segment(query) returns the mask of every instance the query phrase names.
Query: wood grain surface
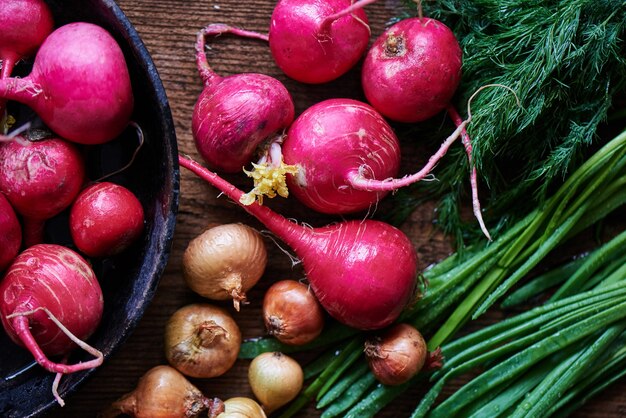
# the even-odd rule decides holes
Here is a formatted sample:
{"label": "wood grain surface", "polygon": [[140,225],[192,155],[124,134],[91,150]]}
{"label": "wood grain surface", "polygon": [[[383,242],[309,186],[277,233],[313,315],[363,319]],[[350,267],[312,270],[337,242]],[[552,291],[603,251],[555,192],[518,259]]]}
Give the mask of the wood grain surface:
{"label": "wood grain surface", "polygon": [[[188,242],[211,223],[244,222],[262,230],[260,225],[232,203],[182,169],[180,209],[170,260],[155,297],[138,327],[127,341],[78,391],[67,398],[65,407],[49,412],[50,417],[92,417],[121,395],[133,389],[139,377],[151,367],[165,363],[163,348],[163,332],[166,321],[175,310],[188,303],[202,300],[186,287],[181,276],[181,258]],[[191,135],[191,119],[193,107],[202,87],[195,65],[194,46],[197,31],[209,23],[224,23],[266,33],[275,0],[118,0],[120,6],[135,26],[152,56],[167,92],[174,120],[180,153],[198,158]],[[240,72],[261,72],[282,80],[294,97],[297,115],[315,102],[332,97],[349,97],[362,99],[358,67],[340,79],[324,85],[304,85],[290,80],[281,73],[272,60],[267,45],[260,41],[244,40],[226,36],[211,42],[210,63],[219,74],[228,75]],[[264,291],[270,283],[278,279],[303,277],[300,267],[292,267],[290,259],[267,237],[270,254],[269,264],[262,280],[249,294],[250,303],[236,314],[227,303],[219,304],[230,309],[240,325],[244,338],[264,335],[260,318],[260,302]],[[431,221],[433,205],[425,204],[401,227],[411,238],[418,251],[423,266],[442,258],[450,251],[450,246]],[[193,381],[207,396],[216,396],[225,399],[232,396],[252,396],[246,378],[248,362],[240,360],[227,374],[219,378]],[[615,385],[576,414],[580,417],[626,417],[625,384]],[[374,37],[380,34],[389,18],[396,15],[399,5],[392,0],[381,0],[366,8]],[[286,216],[315,225],[321,225],[337,219],[314,214],[292,202],[274,200],[268,204]],[[414,138],[403,138],[403,173],[412,172],[424,162],[425,151]],[[417,403],[421,388],[415,388],[381,413],[380,417],[407,417]],[[250,188],[250,183],[241,175],[231,175],[226,178],[243,188]],[[497,318],[497,312],[478,320],[472,327],[479,327]],[[303,417],[320,416],[312,405],[299,415]],[[384,201],[378,210],[386,210]]]}

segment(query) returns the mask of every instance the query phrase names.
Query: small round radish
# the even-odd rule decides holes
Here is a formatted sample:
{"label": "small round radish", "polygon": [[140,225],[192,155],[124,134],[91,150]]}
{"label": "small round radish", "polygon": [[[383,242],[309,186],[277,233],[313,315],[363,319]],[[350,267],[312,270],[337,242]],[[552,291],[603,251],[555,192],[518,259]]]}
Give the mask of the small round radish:
{"label": "small round radish", "polygon": [[15,64],[19,60],[33,55],[48,35],[52,32],[54,23],[51,11],[43,0],[3,0],[0,9],[0,44],[0,59],[2,66],[0,73],[0,78],[5,78],[10,75]]}
{"label": "small round radish", "polygon": [[362,84],[365,95],[370,104],[385,116],[392,120],[402,122],[417,122],[426,120],[445,109],[452,98],[461,80],[462,51],[456,38],[449,28],[437,20],[423,17],[416,17],[402,20],[390,27],[373,43],[364,60],[362,71]]}
{"label": "small round radish", "polygon": [[11,263],[18,253],[21,245],[22,237],[21,226],[17,217],[13,209],[8,201],[2,193],[0,193],[0,248],[2,249],[0,252],[0,273],[4,271]]}
{"label": "small round radish", "polygon": [[23,217],[24,227],[24,244],[28,246],[43,242],[43,229],[45,221],[55,216],[65,209],[69,207],[79,193],[85,179],[85,171],[83,158],[77,147],[73,144],[58,138],[52,138],[33,142],[23,140],[0,143],[0,190],[7,198],[15,210]]}
{"label": "small round radish", "polygon": [[196,47],[196,59],[199,72],[204,84],[204,88],[197,101],[192,115],[192,131],[197,149],[202,157],[211,167],[224,172],[238,172],[253,159],[254,155],[262,144],[272,140],[293,122],[295,110],[290,94],[281,82],[272,77],[261,74],[247,73],[221,77],[212,70],[208,63],[205,51],[205,40],[207,36],[214,36],[226,33],[257,39],[267,40],[267,36],[219,24],[214,24],[208,26],[198,33]]}
{"label": "small round radish", "polygon": [[79,364],[69,365],[52,362],[47,356],[59,356],[66,355],[76,348],[76,344],[84,348],[81,340],[86,340],[96,329],[103,313],[103,298],[100,286],[92,269],[83,258],[73,251],[65,247],[53,244],[40,244],[29,248],[20,253],[6,273],[0,285],[0,318],[6,332],[13,341],[27,348],[33,355],[38,363],[49,371],[57,373],[70,373],[98,366],[102,361],[101,353],[94,360]]}
{"label": "small round radish", "polygon": [[7,78],[0,81],[0,98],[18,101],[34,109],[44,123],[60,136],[74,142],[85,144],[98,144],[106,142],[117,136],[128,126],[133,108],[133,97],[129,72],[121,49],[113,37],[104,29],[91,23],[75,22],[60,27],[49,35],[39,49],[35,58],[32,71],[26,78]]}
{"label": "small round radish", "polygon": [[393,130],[380,114],[367,104],[351,99],[329,99],[314,105],[303,112],[291,126],[282,146],[282,150],[285,163],[297,167],[297,174],[287,176],[287,184],[291,193],[307,206],[322,213],[339,214],[359,211],[367,208],[385,196],[389,190],[378,190],[357,189],[351,182],[351,178],[363,175],[369,178],[382,180],[395,177],[398,173],[400,166],[400,144]]}
{"label": "small round radish", "polygon": [[388,325],[396,319],[411,299],[416,288],[417,256],[412,244],[406,235],[396,228],[386,223],[372,220],[345,221],[318,228],[310,228],[293,223],[264,206],[254,203],[245,206],[240,202],[244,193],[212,172],[190,160],[179,157],[180,165],[192,171],[242,206],[246,211],[264,223],[267,228],[291,247],[302,262],[308,280],[314,293],[327,312],[340,322],[359,329],[377,329]]}
{"label": "small round radish", "polygon": [[269,35],[270,48],[276,63],[289,77],[304,83],[323,83],[336,79],[352,68],[365,53],[371,33],[366,15],[362,8],[375,0],[361,0],[357,2],[350,0],[331,0],[327,1],[309,0],[279,0],[272,14]]}
{"label": "small round radish", "polygon": [[128,248],[141,235],[144,225],[144,212],[141,203],[133,193],[123,186],[108,182],[102,182],[87,186],[77,197],[71,208],[69,221],[71,236],[77,248],[86,255],[92,257],[105,257],[118,254]]}

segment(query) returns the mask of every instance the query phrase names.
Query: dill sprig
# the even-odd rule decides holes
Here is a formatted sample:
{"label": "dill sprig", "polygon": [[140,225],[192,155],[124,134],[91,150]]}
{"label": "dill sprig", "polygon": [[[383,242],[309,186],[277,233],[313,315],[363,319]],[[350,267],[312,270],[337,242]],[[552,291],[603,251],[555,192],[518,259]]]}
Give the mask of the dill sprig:
{"label": "dill sprig", "polygon": [[[577,167],[600,140],[598,129],[606,120],[617,94],[623,91],[626,80],[626,2],[621,0],[439,0],[423,3],[424,14],[447,23],[456,35],[464,51],[463,79],[454,102],[463,111],[470,95],[485,84],[498,83],[513,88],[521,102],[520,107],[507,90],[494,88],[483,90],[472,103],[473,121],[467,129],[473,141],[475,163],[481,179],[482,205],[493,232],[512,221],[543,202],[549,192],[560,184],[565,175]],[[399,193],[395,196],[397,209],[392,215],[398,221],[425,196],[439,198],[438,222],[446,232],[456,235],[459,242],[478,238],[474,223],[463,222],[460,213],[462,202],[468,193],[469,163],[462,147],[455,147],[436,171],[438,182],[419,183],[409,192]],[[407,0],[407,8],[415,10],[415,2]]]}

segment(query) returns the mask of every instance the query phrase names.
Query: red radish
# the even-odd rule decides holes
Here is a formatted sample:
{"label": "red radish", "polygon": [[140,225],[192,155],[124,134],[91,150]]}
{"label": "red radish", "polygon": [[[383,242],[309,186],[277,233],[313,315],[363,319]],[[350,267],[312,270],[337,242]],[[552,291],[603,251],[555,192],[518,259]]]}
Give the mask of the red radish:
{"label": "red radish", "polygon": [[[43,0],[3,0],[0,10],[0,46],[0,60],[1,64],[0,79],[9,77],[16,63],[20,60],[33,55],[44,40],[52,31],[54,23],[51,11]],[[4,103],[0,99],[0,121],[4,112]]]}
{"label": "red radish", "polygon": [[77,248],[89,257],[105,257],[118,254],[128,248],[141,235],[144,225],[144,212],[141,203],[135,195],[125,187],[109,182],[102,182],[89,185],[80,193],[72,205],[70,213],[69,225],[72,238]]}
{"label": "red radish", "polygon": [[[50,372],[66,374],[99,366],[103,360],[103,354],[84,342],[97,328],[103,312],[103,295],[95,274],[86,261],[73,251],[65,247],[53,244],[40,244],[29,248],[20,253],[6,273],[0,285],[0,319],[5,330],[12,340],[28,349],[40,365]],[[53,362],[47,356],[63,356],[71,352],[77,345],[97,358],[88,361],[71,365]]]}
{"label": "red radish", "polygon": [[196,146],[200,154],[212,168],[225,172],[238,172],[253,159],[254,154],[263,143],[274,139],[293,121],[295,110],[290,94],[281,82],[274,78],[263,74],[247,73],[221,77],[212,70],[208,63],[205,51],[205,40],[207,36],[214,36],[226,33],[257,39],[268,40],[265,35],[239,29],[220,24],[214,24],[208,26],[198,33],[196,47],[196,60],[199,72],[204,84],[204,88],[197,101],[193,112],[192,130]]}
{"label": "red radish", "polygon": [[3,0],[0,10],[0,26],[2,30],[0,34],[0,61],[2,61],[2,68],[0,74],[0,78],[8,77],[17,61],[33,55],[48,35],[52,32],[54,23],[51,11],[43,0]]}
{"label": "red radish", "polygon": [[4,271],[11,263],[18,253],[20,248],[22,239],[21,226],[17,217],[12,207],[4,195],[0,192],[0,248],[2,249],[0,252],[0,273]]}
{"label": "red radish", "polygon": [[93,24],[81,22],[75,22],[60,27],[49,35],[39,49],[35,58],[32,71],[26,78],[7,78],[0,81],[0,98],[18,101],[34,109],[44,123],[58,135],[71,141],[86,144],[98,144],[106,142],[117,136],[128,126],[133,108],[133,97],[129,73],[123,53],[116,41],[105,29]]}
{"label": "red radish", "polygon": [[28,246],[43,242],[44,222],[55,216],[65,209],[69,207],[79,193],[85,179],[85,171],[83,159],[77,147],[73,144],[58,138],[52,138],[39,141],[15,141],[0,143],[0,192],[4,193],[17,213],[23,216],[24,228],[24,244]]}
{"label": "red radish", "polygon": [[426,120],[445,109],[450,102],[461,80],[462,51],[455,36],[449,28],[437,20],[421,17],[416,17],[402,20],[390,27],[373,43],[364,60],[362,71],[362,85],[367,100],[382,114],[390,119],[401,122],[417,122]]}
{"label": "red radish", "polygon": [[292,222],[256,202],[249,205],[239,203],[244,193],[212,172],[190,160],[179,157],[180,165],[192,171],[242,206],[246,211],[257,218],[272,232],[291,247],[302,262],[308,280],[314,293],[323,307],[338,321],[358,329],[375,329],[383,327],[393,322],[411,299],[416,288],[417,256],[412,244],[406,235],[396,228],[386,223],[372,220],[345,221],[318,228],[305,227]]}
{"label": "red radish", "polygon": [[285,163],[297,167],[297,174],[286,178],[289,189],[304,204],[323,213],[340,214],[363,210],[375,204],[388,192],[424,179],[450,145],[461,133],[460,127],[443,143],[440,149],[418,173],[398,179],[394,179],[398,172],[400,161],[400,148],[398,140],[392,129],[378,112],[367,104],[351,99],[330,99],[314,105],[301,114],[289,129],[282,148]]}
{"label": "red radish", "polygon": [[353,181],[360,177],[383,180],[396,176],[400,168],[400,144],[393,130],[380,114],[367,104],[351,99],[330,99],[318,103],[305,110],[291,126],[282,146],[282,150],[285,163],[297,167],[297,174],[287,176],[287,184],[291,193],[307,206],[322,213],[339,214],[354,212],[366,209],[381,199],[392,189],[382,190],[367,189],[356,186]]}
{"label": "red radish", "polygon": [[276,63],[289,77],[304,83],[324,83],[335,79],[344,74],[354,66],[366,51],[371,33],[366,15],[362,8],[376,0],[361,0],[357,2],[350,0],[279,0],[272,14],[269,35],[270,48]]}

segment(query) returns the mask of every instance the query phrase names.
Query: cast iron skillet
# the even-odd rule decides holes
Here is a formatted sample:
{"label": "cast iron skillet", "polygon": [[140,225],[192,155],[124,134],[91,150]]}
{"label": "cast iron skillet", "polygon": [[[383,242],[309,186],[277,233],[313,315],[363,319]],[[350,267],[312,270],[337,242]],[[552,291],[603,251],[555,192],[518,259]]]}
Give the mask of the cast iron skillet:
{"label": "cast iron skillet", "polygon": [[[102,321],[97,331],[88,341],[103,352],[106,360],[124,342],[135,327],[153,296],[168,259],[173,236],[179,196],[179,172],[175,132],[167,97],[156,69],[143,43],[127,18],[113,0],[47,0],[53,12],[56,26],[75,21],[85,21],[97,24],[110,31],[124,51],[131,76],[135,100],[133,120],[143,129],[145,141],[131,167],[106,180],[126,186],[138,196],[144,207],[146,218],[144,235],[134,246],[121,255],[111,258],[90,260],[101,283],[104,295],[104,312]],[[54,375],[45,371],[33,361],[28,351],[12,343],[0,327],[0,416],[6,418],[39,416],[56,405],[51,391]],[[87,162],[89,179],[94,180],[123,166],[129,161],[138,143],[136,132],[129,127],[119,138],[103,146],[83,147]],[[46,229],[46,241],[74,247],[67,231],[67,211],[48,222]],[[94,370],[63,376],[58,392],[63,398],[76,389]],[[37,126],[38,119],[31,110],[11,102],[8,108],[18,120],[18,125],[28,120]],[[30,71],[32,60],[18,65],[14,74],[24,76]],[[77,350],[68,362],[75,362],[90,359],[89,355]]]}

